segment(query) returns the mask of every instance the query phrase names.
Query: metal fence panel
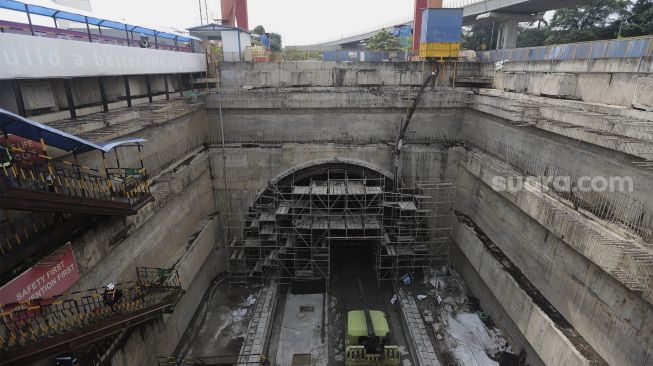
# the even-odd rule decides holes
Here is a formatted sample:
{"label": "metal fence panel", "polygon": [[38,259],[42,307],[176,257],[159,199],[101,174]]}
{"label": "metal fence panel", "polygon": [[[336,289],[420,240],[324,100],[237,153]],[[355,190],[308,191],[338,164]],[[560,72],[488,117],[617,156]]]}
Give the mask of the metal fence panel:
{"label": "metal fence panel", "polygon": [[640,57],[646,57],[653,56],[653,36],[646,36],[644,37],[631,38],[612,40],[606,40],[569,44],[521,48],[506,50],[477,51],[477,58],[482,62],[516,61],[575,60],[611,58]]}

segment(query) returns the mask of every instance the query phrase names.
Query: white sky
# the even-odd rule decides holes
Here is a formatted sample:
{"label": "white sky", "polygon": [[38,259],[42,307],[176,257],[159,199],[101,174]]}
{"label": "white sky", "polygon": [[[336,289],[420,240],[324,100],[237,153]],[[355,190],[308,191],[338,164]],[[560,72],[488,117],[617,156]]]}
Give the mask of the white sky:
{"label": "white sky", "polygon": [[[318,43],[377,29],[384,26],[412,19],[414,0],[248,0],[249,27],[253,29],[257,25],[262,24],[267,31],[281,34],[284,45],[301,45]],[[198,0],[91,0],[94,15],[114,20],[125,20],[135,24],[147,26],[164,26],[183,29],[200,24]],[[206,0],[211,15],[215,18],[220,17],[220,0]],[[4,12],[0,12],[0,19],[14,20],[8,18]],[[51,21],[47,23],[34,21],[38,24],[51,25]],[[200,0],[203,6],[205,0]]]}

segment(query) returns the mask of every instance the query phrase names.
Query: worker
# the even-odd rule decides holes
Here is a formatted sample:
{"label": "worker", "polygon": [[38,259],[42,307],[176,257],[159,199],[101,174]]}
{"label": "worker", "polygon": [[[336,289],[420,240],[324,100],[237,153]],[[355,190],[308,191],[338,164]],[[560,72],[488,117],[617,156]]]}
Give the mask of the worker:
{"label": "worker", "polygon": [[402,281],[405,286],[412,284],[412,278],[410,274],[409,273],[405,273],[402,277]]}
{"label": "worker", "polygon": [[5,187],[17,187],[18,185],[15,180],[15,177],[11,168],[12,167],[13,159],[12,155],[10,151],[7,147],[0,146],[0,174],[3,178],[3,182]]}
{"label": "worker", "polygon": [[149,37],[144,34],[140,34],[138,44],[140,48],[150,48],[149,39]]}
{"label": "worker", "polygon": [[105,286],[105,290],[103,294],[103,300],[105,305],[111,307],[118,303],[120,300],[122,296],[122,291],[118,289],[116,289],[114,283],[110,283]]}
{"label": "worker", "polygon": [[46,177],[46,190],[54,193],[55,191],[53,177],[51,174],[47,174]]}

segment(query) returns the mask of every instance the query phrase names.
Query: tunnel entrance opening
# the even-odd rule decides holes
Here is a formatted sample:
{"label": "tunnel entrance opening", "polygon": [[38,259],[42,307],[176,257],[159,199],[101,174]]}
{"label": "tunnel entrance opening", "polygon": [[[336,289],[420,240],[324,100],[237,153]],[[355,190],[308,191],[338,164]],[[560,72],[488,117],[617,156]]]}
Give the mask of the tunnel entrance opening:
{"label": "tunnel entrance opening", "polygon": [[429,183],[415,182],[409,186],[395,190],[391,179],[380,171],[361,165],[336,161],[311,166],[294,171],[272,182],[257,198],[245,217],[231,221],[231,232],[238,234],[230,240],[228,257],[231,284],[263,284],[267,279],[275,279],[281,284],[287,284],[320,280],[327,285],[332,277],[332,257],[347,249],[353,253],[366,248],[364,257],[356,256],[361,262],[352,265],[357,268],[364,265],[372,279],[370,283],[380,287],[381,283],[395,281],[406,272],[413,274],[419,273],[431,267],[433,260],[446,260],[456,188],[448,182]]}

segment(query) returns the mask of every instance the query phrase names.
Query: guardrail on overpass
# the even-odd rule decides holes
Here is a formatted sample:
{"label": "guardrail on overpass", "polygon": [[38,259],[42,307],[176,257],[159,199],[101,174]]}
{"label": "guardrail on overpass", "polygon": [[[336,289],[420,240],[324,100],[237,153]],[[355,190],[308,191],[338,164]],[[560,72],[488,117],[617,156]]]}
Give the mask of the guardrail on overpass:
{"label": "guardrail on overpass", "polygon": [[480,62],[520,61],[555,61],[622,58],[653,57],[653,36],[597,41],[546,46],[500,50],[484,51],[477,52],[477,57]]}

